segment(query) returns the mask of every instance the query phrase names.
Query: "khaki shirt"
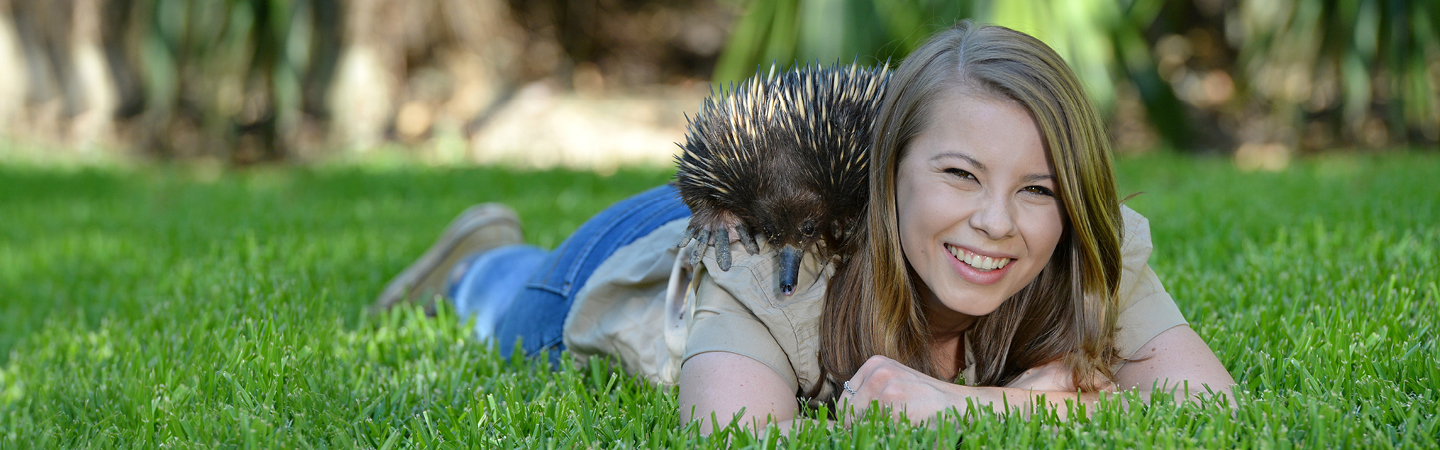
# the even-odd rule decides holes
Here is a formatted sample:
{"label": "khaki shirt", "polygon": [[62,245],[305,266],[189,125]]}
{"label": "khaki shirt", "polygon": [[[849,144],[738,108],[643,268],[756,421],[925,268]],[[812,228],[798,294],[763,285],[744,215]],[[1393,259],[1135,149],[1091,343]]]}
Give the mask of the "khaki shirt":
{"label": "khaki shirt", "polygon": [[[777,258],[764,246],[760,255],[750,255],[737,243],[731,242],[732,266],[728,271],[708,271],[715,263],[713,251],[708,252],[700,266],[692,268],[688,262],[691,247],[680,249],[675,246],[689,222],[687,218],[669,223],[617,251],[597,268],[573,304],[564,324],[564,344],[581,362],[595,355],[612,355],[626,371],[662,385],[678,384],[681,363],[694,355],[716,351],[736,353],[767,365],[788,382],[798,396],[816,384],[820,375],[817,329],[827,282],[834,269],[808,253],[802,261],[795,293],[788,297],[779,293]],[[1121,206],[1125,232],[1122,247],[1122,274],[1119,290],[1120,311],[1116,341],[1120,356],[1128,359],[1148,341],[1169,328],[1188,323],[1147,263],[1153,248],[1147,219],[1129,208]],[[835,389],[826,382],[818,398],[831,398]],[[974,380],[973,364],[969,364],[963,379]]]}

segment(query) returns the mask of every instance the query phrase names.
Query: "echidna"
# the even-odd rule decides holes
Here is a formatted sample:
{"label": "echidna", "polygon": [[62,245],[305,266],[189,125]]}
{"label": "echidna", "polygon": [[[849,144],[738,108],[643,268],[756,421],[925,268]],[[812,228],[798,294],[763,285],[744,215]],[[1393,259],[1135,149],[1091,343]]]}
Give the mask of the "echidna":
{"label": "echidna", "polygon": [[803,252],[815,250],[823,258],[847,254],[845,239],[852,233],[869,195],[867,182],[871,131],[888,78],[887,68],[868,69],[855,66],[808,66],[777,74],[773,66],[767,76],[758,75],[707,99],[696,116],[690,119],[682,155],[677,156],[678,168],[675,185],[693,215],[681,246],[693,238],[699,241],[690,258],[697,265],[708,247],[714,246],[720,270],[730,269],[729,230],[733,229],[748,252],[756,255],[760,250],[753,234],[759,233],[780,258],[782,294],[793,294]]}

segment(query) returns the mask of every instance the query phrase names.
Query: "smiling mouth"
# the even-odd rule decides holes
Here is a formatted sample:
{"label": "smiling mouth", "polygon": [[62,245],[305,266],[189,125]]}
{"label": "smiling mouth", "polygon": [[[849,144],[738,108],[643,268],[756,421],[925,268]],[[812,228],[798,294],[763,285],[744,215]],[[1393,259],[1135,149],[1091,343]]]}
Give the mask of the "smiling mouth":
{"label": "smiling mouth", "polygon": [[963,262],[981,272],[987,272],[1004,268],[1007,264],[1011,262],[1012,258],[994,258],[978,255],[946,243],[945,248],[958,260]]}

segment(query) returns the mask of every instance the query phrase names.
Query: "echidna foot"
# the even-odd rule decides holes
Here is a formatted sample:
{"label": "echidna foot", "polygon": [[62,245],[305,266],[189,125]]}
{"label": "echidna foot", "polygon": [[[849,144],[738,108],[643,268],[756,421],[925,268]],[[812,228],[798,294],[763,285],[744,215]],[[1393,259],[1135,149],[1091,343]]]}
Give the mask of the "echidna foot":
{"label": "echidna foot", "polygon": [[722,227],[711,232],[709,245],[714,246],[716,251],[716,259],[720,269],[727,272],[731,265],[730,240],[728,231],[726,227]]}
{"label": "echidna foot", "polygon": [[696,235],[697,230],[693,225],[686,228],[679,241],[676,245],[677,248],[682,248],[686,246]]}
{"label": "echidna foot", "polygon": [[[689,256],[689,261],[692,266],[700,264],[709,248],[714,247],[716,254],[716,261],[720,270],[728,271],[733,261],[730,245],[730,235],[729,228],[723,225],[711,227],[691,224],[684,232],[676,247],[684,248],[692,239],[696,242]],[[736,226],[736,231],[749,254],[759,254],[759,249],[753,236],[744,226]]]}
{"label": "echidna foot", "polygon": [[740,241],[743,245],[748,253],[752,255],[759,254],[760,251],[756,240],[750,230],[743,224],[736,224],[734,228],[738,236]]}
{"label": "echidna foot", "polygon": [[695,239],[697,243],[694,247],[691,254],[690,263],[693,266],[699,265],[704,256],[706,250],[710,244],[710,234],[708,230],[704,229],[699,229],[695,234]]}

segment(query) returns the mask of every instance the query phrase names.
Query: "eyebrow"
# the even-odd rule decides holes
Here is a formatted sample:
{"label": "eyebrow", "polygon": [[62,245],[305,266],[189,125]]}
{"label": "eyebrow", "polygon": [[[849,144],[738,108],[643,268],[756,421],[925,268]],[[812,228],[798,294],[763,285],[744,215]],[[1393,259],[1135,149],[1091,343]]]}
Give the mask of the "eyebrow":
{"label": "eyebrow", "polygon": [[[970,156],[959,152],[946,152],[938,154],[931,158],[932,161],[948,158],[957,158],[965,160],[974,166],[979,172],[987,172],[987,167],[982,163]],[[1022,180],[1027,183],[1045,180],[1055,181],[1054,175],[1036,173],[1027,175]]]}
{"label": "eyebrow", "polygon": [[965,160],[974,166],[981,172],[986,172],[987,170],[986,166],[982,163],[970,156],[959,152],[946,152],[938,154],[931,158],[931,161],[935,161],[947,158],[957,158]]}

